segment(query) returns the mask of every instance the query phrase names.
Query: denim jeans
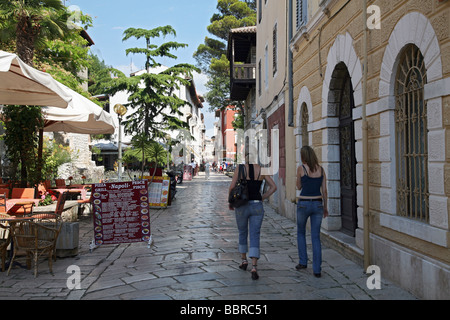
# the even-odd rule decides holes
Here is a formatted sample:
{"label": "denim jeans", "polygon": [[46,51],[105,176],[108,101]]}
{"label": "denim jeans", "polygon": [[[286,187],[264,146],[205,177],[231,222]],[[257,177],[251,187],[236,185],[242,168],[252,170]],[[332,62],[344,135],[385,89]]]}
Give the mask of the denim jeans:
{"label": "denim jeans", "polygon": [[306,235],[306,229],[307,219],[310,218],[311,226],[311,236],[313,256],[313,273],[317,274],[321,272],[322,254],[320,238],[320,232],[323,213],[323,204],[319,201],[308,201],[310,200],[303,201],[300,199],[297,204],[297,241],[299,257],[299,263],[306,266],[308,258],[307,254]]}
{"label": "denim jeans", "polygon": [[[262,202],[249,202],[248,204],[241,207],[235,209],[236,219],[239,232],[239,253],[249,253],[250,258],[260,258],[260,231],[262,224],[264,215],[264,211]],[[248,251],[248,236],[250,239],[250,248]]]}

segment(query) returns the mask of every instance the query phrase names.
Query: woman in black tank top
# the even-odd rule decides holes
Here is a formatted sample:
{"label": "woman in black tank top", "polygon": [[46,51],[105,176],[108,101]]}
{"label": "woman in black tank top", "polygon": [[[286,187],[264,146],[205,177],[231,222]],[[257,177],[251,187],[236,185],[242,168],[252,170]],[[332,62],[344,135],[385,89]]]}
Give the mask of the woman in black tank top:
{"label": "woman in black tank top", "polygon": [[306,237],[306,227],[308,219],[310,220],[310,226],[313,257],[313,272],[316,277],[320,277],[321,273],[322,253],[320,237],[320,231],[322,219],[328,217],[327,202],[327,185],[326,175],[319,163],[316,155],[313,149],[309,146],[303,146],[301,149],[301,155],[302,165],[298,167],[297,174],[297,189],[302,190],[297,205],[297,242],[299,257],[299,263],[295,268],[299,270],[307,268],[307,263],[308,259]]}
{"label": "woman in black tank top", "polygon": [[[270,176],[261,174],[261,167],[256,164],[246,164],[245,168],[247,183],[249,194],[249,200],[248,204],[235,209],[236,219],[239,232],[239,251],[241,254],[242,262],[239,268],[246,271],[248,265],[247,256],[247,252],[252,260],[251,278],[255,280],[259,278],[257,271],[257,261],[260,256],[260,231],[264,215],[264,211],[262,201],[269,198],[275,192],[277,188],[274,181]],[[239,168],[236,168],[230,185],[229,192],[234,188],[238,178]],[[265,193],[261,195],[261,187],[263,180],[267,183],[269,187]],[[248,236],[250,239],[250,248],[248,245]],[[234,210],[230,205],[230,210]]]}

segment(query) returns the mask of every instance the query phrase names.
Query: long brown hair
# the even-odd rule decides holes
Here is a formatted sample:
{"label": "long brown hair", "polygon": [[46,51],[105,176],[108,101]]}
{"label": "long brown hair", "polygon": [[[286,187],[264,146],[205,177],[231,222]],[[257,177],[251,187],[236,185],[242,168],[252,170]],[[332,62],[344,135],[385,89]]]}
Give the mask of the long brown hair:
{"label": "long brown hair", "polygon": [[310,146],[306,145],[301,148],[301,158],[302,162],[306,163],[312,172],[315,172],[318,168],[319,170],[319,164],[318,159],[314,151]]}

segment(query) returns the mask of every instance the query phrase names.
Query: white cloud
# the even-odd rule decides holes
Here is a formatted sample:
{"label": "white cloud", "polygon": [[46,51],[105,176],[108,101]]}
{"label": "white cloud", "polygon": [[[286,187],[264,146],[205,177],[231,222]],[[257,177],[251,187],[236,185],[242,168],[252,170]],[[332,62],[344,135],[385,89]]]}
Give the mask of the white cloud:
{"label": "white cloud", "polygon": [[195,72],[194,71],[193,78],[194,76],[194,81],[197,93],[203,96],[204,96],[207,91],[206,84],[208,80],[208,76],[206,74],[202,74]]}
{"label": "white cloud", "polygon": [[135,72],[139,70],[139,68],[132,62],[131,61],[130,65],[124,65],[116,66],[115,69],[117,69],[123,72],[127,77],[129,76],[131,72]]}

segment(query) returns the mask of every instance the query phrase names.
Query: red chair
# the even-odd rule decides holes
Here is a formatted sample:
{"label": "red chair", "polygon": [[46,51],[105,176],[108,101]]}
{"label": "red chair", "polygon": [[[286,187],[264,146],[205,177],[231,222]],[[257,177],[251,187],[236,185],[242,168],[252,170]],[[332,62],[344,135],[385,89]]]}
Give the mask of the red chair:
{"label": "red chair", "polygon": [[56,188],[66,188],[66,186],[65,179],[55,179],[55,182]]}
{"label": "red chair", "polygon": [[[34,199],[35,189],[33,188],[13,188],[11,195],[11,199]],[[34,204],[35,203],[29,203],[25,204],[17,204],[12,207],[8,213],[11,215],[26,215],[32,213],[32,208]]]}
{"label": "red chair", "polygon": [[10,189],[8,188],[0,188],[0,194],[6,194],[6,198],[8,198],[9,200],[10,196]]}
{"label": "red chair", "polygon": [[35,188],[13,188],[12,191],[11,195],[11,199],[34,199]]}
{"label": "red chair", "polygon": [[9,190],[10,189],[0,189],[0,215],[1,213],[5,213],[7,212],[6,207],[6,199],[8,198]]}

